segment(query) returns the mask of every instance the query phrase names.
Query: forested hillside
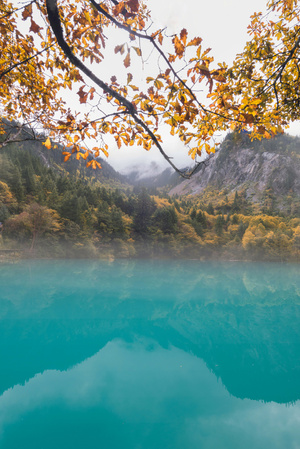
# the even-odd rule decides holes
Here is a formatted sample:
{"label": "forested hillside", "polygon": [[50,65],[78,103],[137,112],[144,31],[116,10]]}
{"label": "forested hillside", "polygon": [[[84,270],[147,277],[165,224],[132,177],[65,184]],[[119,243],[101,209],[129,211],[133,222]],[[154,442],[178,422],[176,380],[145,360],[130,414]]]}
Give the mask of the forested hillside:
{"label": "forested hillside", "polygon": [[0,155],[0,257],[5,258],[10,253],[4,250],[16,249],[21,257],[93,257],[100,258],[135,257],[179,257],[203,259],[207,258],[285,260],[298,261],[300,257],[300,227],[299,208],[293,198],[294,206],[281,211],[275,208],[271,197],[260,203],[253,203],[242,183],[238,189],[213,185],[198,195],[168,195],[168,188],[154,188],[132,187],[108,165],[103,164],[103,171],[87,169],[75,161],[62,164],[60,149],[47,151],[40,143],[27,143],[5,147]]}

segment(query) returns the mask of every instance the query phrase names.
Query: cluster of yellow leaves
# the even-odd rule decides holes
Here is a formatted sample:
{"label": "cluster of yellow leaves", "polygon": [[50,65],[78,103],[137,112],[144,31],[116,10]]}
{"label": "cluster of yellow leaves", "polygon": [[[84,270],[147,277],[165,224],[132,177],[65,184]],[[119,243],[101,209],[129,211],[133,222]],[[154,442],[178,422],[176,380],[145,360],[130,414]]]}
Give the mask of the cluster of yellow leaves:
{"label": "cluster of yellow leaves", "polygon": [[[209,56],[211,49],[202,48],[202,37],[189,38],[188,31],[184,28],[172,38],[173,51],[165,53],[163,46],[166,42],[166,37],[160,29],[149,35],[148,27],[149,12],[141,0],[125,0],[118,3],[105,1],[97,5],[93,0],[67,0],[58,2],[61,24],[66,39],[74,55],[84,63],[105,63],[106,29],[117,26],[128,31],[128,42],[117,45],[114,50],[116,56],[121,55],[125,69],[131,66],[133,57],[143,58],[142,43],[150,44],[163,60],[157,68],[155,75],[147,77],[148,89],[144,93],[141,87],[132,83],[134,77],[128,72],[126,85],[119,83],[116,76],[112,76],[106,92],[89,80],[67,58],[57,43],[48,21],[47,11],[43,2],[12,2],[0,0],[0,77],[1,115],[10,119],[15,119],[31,125],[35,123],[50,135],[45,142],[45,147],[51,149],[51,138],[64,142],[67,150],[63,153],[66,161],[74,154],[77,159],[84,158],[93,169],[101,166],[94,158],[102,154],[108,155],[108,148],[105,144],[88,149],[86,142],[92,139],[102,141],[105,134],[112,134],[119,148],[123,145],[139,145],[148,150],[154,145],[159,146],[163,142],[157,128],[162,121],[168,124],[172,135],[176,134],[186,146],[188,152],[194,159],[204,151],[208,154],[216,150],[211,140],[217,131],[230,129],[247,129],[253,138],[269,137],[275,133],[282,132],[288,121],[297,119],[299,115],[299,72],[298,68],[299,48],[299,8],[297,0],[269,0],[269,15],[254,14],[249,29],[251,39],[230,69],[223,63],[212,68],[213,57]],[[81,106],[85,106],[84,113],[71,110],[60,97],[60,90],[73,89],[75,84]],[[207,86],[207,104],[200,103],[193,87],[202,83]],[[109,108],[109,113],[95,119],[95,111],[104,100]],[[181,71],[183,64],[187,67],[185,71]]]}

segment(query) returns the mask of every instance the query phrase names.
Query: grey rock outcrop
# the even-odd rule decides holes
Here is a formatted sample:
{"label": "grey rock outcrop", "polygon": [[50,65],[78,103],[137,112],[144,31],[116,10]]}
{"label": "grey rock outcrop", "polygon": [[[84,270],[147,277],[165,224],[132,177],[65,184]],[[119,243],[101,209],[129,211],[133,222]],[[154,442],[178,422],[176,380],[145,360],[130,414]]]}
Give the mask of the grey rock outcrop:
{"label": "grey rock outcrop", "polygon": [[[236,191],[245,190],[247,198],[255,202],[261,202],[267,190],[271,190],[273,195],[279,198],[289,195],[300,197],[300,152],[294,151],[285,151],[281,153],[278,148],[277,141],[283,137],[275,138],[272,146],[272,141],[268,142],[267,149],[264,148],[263,142],[258,142],[254,144],[245,142],[245,138],[237,144],[233,144],[232,139],[226,139],[217,153],[207,163],[200,166],[199,170],[195,173],[191,179],[182,181],[179,185],[171,189],[170,195],[197,195],[203,193],[207,188],[221,190],[226,188],[229,191]],[[291,138],[293,141],[293,145],[297,144],[300,151],[300,139]],[[285,138],[290,139],[286,135]]]}

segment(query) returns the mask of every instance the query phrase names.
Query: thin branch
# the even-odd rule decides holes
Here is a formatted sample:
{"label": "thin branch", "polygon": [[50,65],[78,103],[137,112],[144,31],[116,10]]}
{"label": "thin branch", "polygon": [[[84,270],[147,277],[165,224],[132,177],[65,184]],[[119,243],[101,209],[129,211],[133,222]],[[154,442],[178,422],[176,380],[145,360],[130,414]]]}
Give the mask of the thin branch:
{"label": "thin branch", "polygon": [[0,16],[0,20],[4,19],[4,18],[8,17],[14,13],[21,10],[34,3],[36,3],[36,0],[33,0],[31,1],[27,4],[19,8],[6,12],[6,14],[2,16]]}
{"label": "thin branch", "polygon": [[13,65],[4,71],[0,73],[0,79],[4,76],[10,72],[14,69],[24,64],[33,59],[41,54],[45,51],[49,50],[54,44],[53,44],[49,46],[31,56]]}

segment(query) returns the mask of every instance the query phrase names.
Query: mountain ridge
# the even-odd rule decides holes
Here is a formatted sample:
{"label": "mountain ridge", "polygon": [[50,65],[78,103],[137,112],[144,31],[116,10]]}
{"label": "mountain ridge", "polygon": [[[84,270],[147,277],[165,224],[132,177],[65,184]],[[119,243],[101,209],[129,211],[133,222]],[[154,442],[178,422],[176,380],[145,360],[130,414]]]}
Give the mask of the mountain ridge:
{"label": "mountain ridge", "polygon": [[262,205],[266,199],[266,195],[271,196],[277,209],[282,212],[287,212],[287,197],[300,198],[300,139],[285,135],[275,137],[274,139],[251,142],[247,136],[230,134],[225,139],[219,151],[206,164],[202,164],[190,180],[184,180],[170,190],[169,195],[202,195],[207,189],[214,190],[220,190],[225,189],[229,192],[245,190],[246,198],[252,202]]}

